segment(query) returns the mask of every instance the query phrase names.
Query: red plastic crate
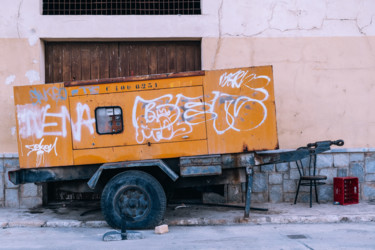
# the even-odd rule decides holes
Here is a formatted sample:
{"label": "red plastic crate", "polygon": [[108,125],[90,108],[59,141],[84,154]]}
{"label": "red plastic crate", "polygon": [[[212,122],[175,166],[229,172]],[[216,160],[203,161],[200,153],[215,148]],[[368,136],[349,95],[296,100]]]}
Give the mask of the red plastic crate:
{"label": "red plastic crate", "polygon": [[359,197],[358,178],[356,177],[335,177],[334,180],[334,202],[338,202],[342,205],[346,205],[355,204],[359,203]]}

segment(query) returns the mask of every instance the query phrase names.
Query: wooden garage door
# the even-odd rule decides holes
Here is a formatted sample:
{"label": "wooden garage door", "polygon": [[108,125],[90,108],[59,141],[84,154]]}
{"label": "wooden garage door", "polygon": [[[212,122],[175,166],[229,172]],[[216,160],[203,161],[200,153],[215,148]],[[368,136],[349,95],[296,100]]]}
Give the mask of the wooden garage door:
{"label": "wooden garage door", "polygon": [[127,76],[166,73],[201,70],[201,52],[200,41],[175,41],[173,42],[46,42],[45,46],[46,64],[46,83],[61,82],[75,80],[86,80],[104,78],[122,77]]}

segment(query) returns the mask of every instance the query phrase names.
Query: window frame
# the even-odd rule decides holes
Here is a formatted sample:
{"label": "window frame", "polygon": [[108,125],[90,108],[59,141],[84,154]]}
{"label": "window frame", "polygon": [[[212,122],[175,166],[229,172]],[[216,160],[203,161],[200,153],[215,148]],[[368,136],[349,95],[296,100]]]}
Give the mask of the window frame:
{"label": "window frame", "polygon": [[[95,108],[95,120],[96,130],[97,134],[102,135],[108,135],[119,134],[123,132],[124,130],[124,126],[123,111],[121,107],[119,106],[100,106]],[[98,127],[97,110],[100,109],[107,109],[112,108],[114,113],[115,108],[119,108],[121,112],[121,130],[116,132],[112,132],[114,131],[107,133],[100,133]],[[113,129],[113,124],[112,127]]]}

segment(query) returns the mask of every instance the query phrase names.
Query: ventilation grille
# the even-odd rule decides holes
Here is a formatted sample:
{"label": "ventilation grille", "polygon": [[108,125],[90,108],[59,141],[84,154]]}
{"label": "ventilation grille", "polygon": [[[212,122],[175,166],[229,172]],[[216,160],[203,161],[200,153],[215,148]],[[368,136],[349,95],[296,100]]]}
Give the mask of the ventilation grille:
{"label": "ventilation grille", "polygon": [[200,0],[162,0],[158,1],[154,0],[104,0],[100,1],[90,0],[43,0],[43,15],[197,15],[201,14]]}

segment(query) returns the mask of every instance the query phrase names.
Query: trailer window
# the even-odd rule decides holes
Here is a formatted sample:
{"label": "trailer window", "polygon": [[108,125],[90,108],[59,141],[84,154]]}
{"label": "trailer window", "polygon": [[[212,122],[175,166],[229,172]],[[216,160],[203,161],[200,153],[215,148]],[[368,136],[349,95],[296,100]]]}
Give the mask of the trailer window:
{"label": "trailer window", "polygon": [[100,134],[114,134],[121,133],[123,130],[123,126],[122,109],[119,107],[98,107],[95,111],[96,123],[97,133]]}

